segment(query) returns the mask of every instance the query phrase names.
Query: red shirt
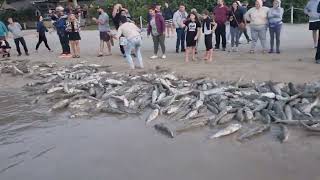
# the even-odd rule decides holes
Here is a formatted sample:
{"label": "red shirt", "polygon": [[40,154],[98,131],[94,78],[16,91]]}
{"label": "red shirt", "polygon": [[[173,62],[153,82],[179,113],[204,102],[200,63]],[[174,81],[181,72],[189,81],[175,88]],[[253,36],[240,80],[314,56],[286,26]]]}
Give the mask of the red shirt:
{"label": "red shirt", "polygon": [[219,5],[218,6],[214,8],[213,12],[215,16],[215,20],[217,24],[224,24],[228,19],[229,14],[229,10],[227,6],[223,6]]}

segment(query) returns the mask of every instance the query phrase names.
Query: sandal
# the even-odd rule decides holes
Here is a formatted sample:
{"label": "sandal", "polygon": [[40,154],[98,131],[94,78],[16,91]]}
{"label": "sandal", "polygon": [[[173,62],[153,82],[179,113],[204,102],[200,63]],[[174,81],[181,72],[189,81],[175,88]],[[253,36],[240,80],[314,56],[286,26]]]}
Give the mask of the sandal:
{"label": "sandal", "polygon": [[77,56],[75,55],[73,55],[72,58],[77,58]]}

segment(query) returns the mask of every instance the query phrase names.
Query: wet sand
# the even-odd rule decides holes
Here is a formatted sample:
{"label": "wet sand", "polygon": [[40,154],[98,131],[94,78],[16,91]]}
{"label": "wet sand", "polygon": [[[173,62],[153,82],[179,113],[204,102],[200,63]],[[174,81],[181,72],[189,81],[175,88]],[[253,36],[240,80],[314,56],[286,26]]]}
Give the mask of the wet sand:
{"label": "wet sand", "polygon": [[[271,179],[280,180],[298,180],[305,179],[316,180],[320,178],[318,170],[320,160],[318,136],[311,136],[300,129],[289,127],[290,137],[288,143],[280,144],[272,133],[258,137],[248,142],[241,144],[235,140],[235,136],[210,141],[206,140],[207,136],[216,129],[209,129],[181,134],[174,139],[169,139],[159,134],[151,127],[145,127],[144,116],[124,117],[111,117],[104,115],[89,119],[67,119],[67,113],[58,114],[48,113],[45,105],[27,106],[23,98],[24,94],[15,94],[20,85],[26,84],[24,79],[0,76],[0,115],[10,117],[11,121],[0,126],[0,180],[23,179],[27,180],[42,179],[50,180],[63,179],[75,179],[82,180],[93,179],[102,180],[109,179],[116,180],[130,179],[134,180],[159,179],[190,180],[194,179],[245,180],[267,180]],[[304,82],[319,80],[318,66],[313,63],[314,50],[312,48],[311,34],[307,31],[307,25],[286,25],[283,34],[283,53],[279,55],[247,55],[249,45],[242,45],[240,54],[229,54],[225,52],[215,52],[215,62],[211,64],[201,62],[185,64],[182,55],[174,53],[174,39],[167,41],[168,49],[167,60],[150,61],[147,57],[152,54],[151,39],[145,40],[143,52],[147,69],[152,68],[158,65],[170,68],[180,74],[196,77],[204,75],[221,80],[237,79],[242,75],[246,81],[255,80],[259,81],[266,80]],[[119,49],[115,48],[114,55],[110,57],[99,58],[95,57],[98,39],[96,31],[83,32],[81,45],[82,49],[82,59],[78,60],[71,59],[63,60],[56,58],[60,48],[56,34],[49,35],[48,39],[55,52],[50,54],[41,46],[39,54],[33,54],[26,58],[34,61],[47,61],[56,62],[60,64],[87,61],[107,65],[112,65],[112,69],[118,71],[128,71],[126,62],[117,54]],[[26,36],[29,48],[36,43],[35,36]],[[31,111],[43,113],[36,116]],[[7,94],[12,102],[8,104]],[[306,32],[311,37],[305,39]],[[15,116],[14,108],[17,108]],[[6,110],[11,107],[11,111]]]}

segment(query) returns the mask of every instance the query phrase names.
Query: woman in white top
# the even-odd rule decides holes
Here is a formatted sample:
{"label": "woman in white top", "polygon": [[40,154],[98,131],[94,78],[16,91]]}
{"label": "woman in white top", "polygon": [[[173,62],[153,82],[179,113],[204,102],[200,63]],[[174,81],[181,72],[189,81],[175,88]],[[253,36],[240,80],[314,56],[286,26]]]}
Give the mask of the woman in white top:
{"label": "woman in white top", "polygon": [[[125,16],[121,16],[120,18],[120,22],[121,24],[119,28],[116,36],[118,39],[122,35],[126,38],[127,42],[126,41],[125,52],[126,58],[128,62],[131,69],[139,68],[143,68],[143,64],[141,52],[141,47],[142,43],[141,34],[140,35],[141,30],[133,23],[127,21],[127,17]],[[138,65],[137,68],[133,62],[131,54],[132,49],[135,49],[135,53],[137,57],[138,61]]]}
{"label": "woman in white top", "polygon": [[255,51],[255,49],[258,39],[260,40],[263,50],[263,53],[266,53],[266,37],[267,27],[268,21],[267,16],[269,9],[269,8],[263,6],[263,4],[262,0],[256,0],[255,5],[255,7],[251,8],[245,15],[245,19],[248,21],[250,21],[250,25],[252,41],[250,53],[254,53]]}

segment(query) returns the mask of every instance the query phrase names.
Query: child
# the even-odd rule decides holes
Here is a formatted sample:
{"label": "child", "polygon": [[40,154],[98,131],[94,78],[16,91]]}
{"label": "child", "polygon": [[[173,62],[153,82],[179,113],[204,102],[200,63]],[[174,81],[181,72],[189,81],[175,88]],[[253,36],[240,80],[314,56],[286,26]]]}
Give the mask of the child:
{"label": "child", "polygon": [[204,40],[205,40],[206,51],[205,55],[203,59],[209,62],[211,62],[213,57],[213,49],[212,40],[214,31],[217,26],[217,25],[209,16],[209,12],[208,10],[204,10],[203,13],[202,31],[203,32],[205,36]]}
{"label": "child", "polygon": [[8,57],[10,57],[10,50],[11,48],[8,42],[4,39],[0,40],[0,51],[3,55],[3,58],[7,56]]}
{"label": "child", "polygon": [[46,34],[44,33],[48,32],[48,30],[44,24],[43,21],[43,17],[41,16],[40,15],[38,20],[39,20],[37,24],[38,39],[38,42],[36,46],[36,52],[38,52],[38,49],[41,43],[44,42],[45,44],[45,45],[49,51],[50,52],[52,52],[47,42]]}
{"label": "child", "polygon": [[80,24],[78,20],[76,18],[74,14],[70,14],[69,17],[67,24],[67,28],[66,29],[68,33],[69,40],[73,55],[72,57],[75,58],[80,58],[80,47],[79,42],[81,39],[79,31],[80,31]]}
{"label": "child", "polygon": [[189,56],[190,50],[192,53],[192,59],[194,62],[195,58],[195,53],[196,49],[197,39],[199,39],[201,31],[201,25],[195,13],[193,12],[191,12],[188,19],[184,24],[186,27],[186,43],[187,47],[186,51],[185,62],[189,62]]}

